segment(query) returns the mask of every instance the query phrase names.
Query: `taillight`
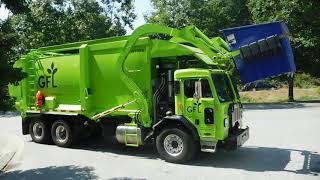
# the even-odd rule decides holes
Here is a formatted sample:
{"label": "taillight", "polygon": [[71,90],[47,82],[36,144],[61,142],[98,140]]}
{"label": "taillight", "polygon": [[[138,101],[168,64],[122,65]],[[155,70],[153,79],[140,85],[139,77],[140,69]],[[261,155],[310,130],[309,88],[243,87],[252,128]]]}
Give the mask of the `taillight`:
{"label": "taillight", "polygon": [[36,106],[38,107],[42,107],[44,104],[44,93],[42,91],[38,91],[36,94]]}

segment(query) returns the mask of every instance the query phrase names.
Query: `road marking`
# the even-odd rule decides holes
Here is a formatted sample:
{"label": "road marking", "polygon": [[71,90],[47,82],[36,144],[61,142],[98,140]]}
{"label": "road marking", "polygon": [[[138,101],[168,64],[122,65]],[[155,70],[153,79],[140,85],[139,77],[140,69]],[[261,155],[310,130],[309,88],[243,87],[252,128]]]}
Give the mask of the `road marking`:
{"label": "road marking", "polygon": [[294,171],[303,170],[304,163],[305,161],[305,157],[302,152],[296,151],[290,151],[290,159],[288,163],[285,168],[285,170],[290,171]]}

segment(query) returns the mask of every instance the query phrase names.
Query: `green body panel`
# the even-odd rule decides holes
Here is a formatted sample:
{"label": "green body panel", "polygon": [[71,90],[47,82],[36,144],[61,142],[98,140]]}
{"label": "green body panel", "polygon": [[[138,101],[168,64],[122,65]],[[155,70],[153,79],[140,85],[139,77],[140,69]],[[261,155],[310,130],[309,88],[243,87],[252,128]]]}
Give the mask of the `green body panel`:
{"label": "green body panel", "polygon": [[75,102],[80,99],[79,93],[75,93],[75,89],[79,89],[80,70],[79,65],[80,67],[79,60],[79,55],[69,55],[71,56],[66,56],[52,57],[43,59],[35,64],[36,72],[36,89],[42,90],[46,96],[53,96],[56,98],[57,104],[79,104]]}
{"label": "green body panel", "polygon": [[[21,68],[29,75],[17,85],[10,85],[10,95],[17,97],[16,106],[25,117],[28,112],[59,114],[81,114],[94,121],[93,116],[125,103],[133,102],[119,110],[113,111],[107,116],[115,116],[126,115],[132,118],[132,124],[136,123],[135,114],[139,113],[139,124],[145,128],[150,128],[155,122],[153,115],[153,96],[155,91],[153,82],[158,81],[158,75],[157,64],[175,63],[174,80],[181,82],[180,93],[174,96],[174,104],[175,114],[184,116],[195,126],[201,139],[211,139],[211,141],[224,140],[228,135],[228,127],[224,127],[225,119],[229,118],[228,111],[230,103],[240,103],[238,97],[229,102],[220,102],[215,88],[220,84],[214,84],[211,76],[218,73],[230,76],[234,66],[232,58],[238,52],[229,52],[226,42],[219,38],[210,39],[196,28],[192,26],[179,30],[158,25],[147,24],[139,28],[130,36],[108,38],[40,48],[29,53],[16,62],[15,66]],[[212,94],[212,98],[188,98],[184,96],[183,82],[187,79],[200,79],[208,80]],[[204,108],[214,108],[214,124],[204,124]],[[198,68],[183,67],[181,59],[185,57],[193,57],[197,63]],[[39,90],[43,92],[46,98],[44,106],[36,107],[36,94]],[[151,39],[146,36],[155,34],[164,34],[173,37],[169,40]],[[192,107],[195,103],[200,105],[196,107],[197,111],[188,111],[187,107]],[[196,124],[197,119],[200,123]]]}

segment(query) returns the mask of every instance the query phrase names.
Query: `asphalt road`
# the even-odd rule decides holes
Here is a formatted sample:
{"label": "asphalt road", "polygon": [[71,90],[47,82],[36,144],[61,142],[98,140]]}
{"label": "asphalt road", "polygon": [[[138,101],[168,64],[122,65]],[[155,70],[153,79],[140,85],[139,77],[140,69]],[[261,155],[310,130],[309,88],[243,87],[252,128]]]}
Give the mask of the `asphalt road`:
{"label": "asphalt road", "polygon": [[13,136],[18,137],[24,141],[24,149],[22,156],[21,164],[4,173],[0,174],[0,179],[52,180],[61,179],[183,179],[235,179],[240,180],[273,179],[311,179],[320,180],[320,104],[308,104],[270,105],[248,106],[244,114],[244,123],[250,126],[250,138],[242,148],[232,152],[218,152],[214,154],[202,153],[193,161],[185,165],[168,163],[158,158],[156,151],[151,147],[147,147],[138,149],[125,147],[96,140],[85,142],[80,146],[70,149],[60,148],[53,145],[44,145],[33,143],[30,137],[21,135],[20,117],[15,115],[0,115],[0,135],[9,138]]}

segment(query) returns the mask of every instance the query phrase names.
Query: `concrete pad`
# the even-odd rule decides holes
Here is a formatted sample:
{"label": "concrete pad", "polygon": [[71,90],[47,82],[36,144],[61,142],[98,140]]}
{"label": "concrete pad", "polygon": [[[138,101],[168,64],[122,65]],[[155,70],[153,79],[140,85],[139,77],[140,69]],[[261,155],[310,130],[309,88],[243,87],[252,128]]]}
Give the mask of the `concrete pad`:
{"label": "concrete pad", "polygon": [[[280,180],[284,179],[291,180],[320,180],[320,104],[280,104],[271,105],[267,104],[252,106],[244,112],[244,124],[250,126],[250,138],[240,149],[230,152],[219,151],[215,154],[200,153],[197,158],[186,164],[178,164],[168,163],[158,158],[157,152],[152,147],[136,148],[127,147],[101,142],[95,139],[90,139],[73,148],[62,148],[52,145],[45,145],[32,142],[29,135],[21,136],[21,118],[17,116],[0,116],[0,133],[5,134],[15,134],[25,142],[24,157],[21,165],[0,175],[0,179],[11,180],[29,179],[34,180],[79,179],[154,179],[158,180],[183,179],[194,180],[198,179],[247,180]],[[7,144],[7,139],[2,142]]]}
{"label": "concrete pad", "polygon": [[22,139],[16,135],[0,135],[0,171],[3,171],[11,169],[17,166],[21,163],[22,154],[24,147],[24,143]]}

